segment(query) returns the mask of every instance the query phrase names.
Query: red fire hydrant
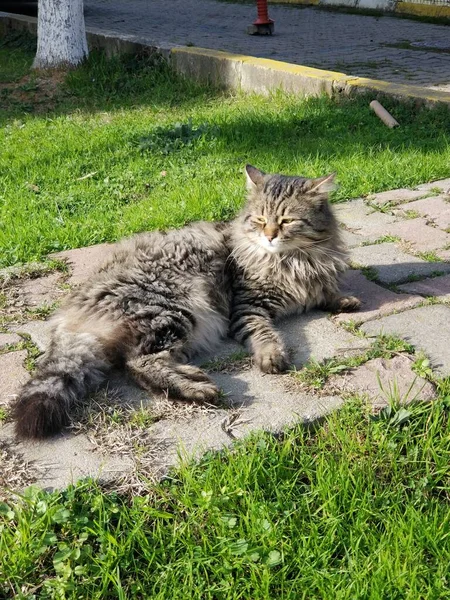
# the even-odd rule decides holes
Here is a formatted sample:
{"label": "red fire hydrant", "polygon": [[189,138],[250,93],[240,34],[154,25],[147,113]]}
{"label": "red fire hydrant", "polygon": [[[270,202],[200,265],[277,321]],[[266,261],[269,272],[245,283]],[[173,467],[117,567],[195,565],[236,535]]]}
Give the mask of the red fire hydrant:
{"label": "red fire hydrant", "polygon": [[257,0],[257,13],[258,17],[256,21],[251,25],[247,29],[247,33],[251,35],[272,35],[274,31],[274,21],[269,18],[268,11],[268,7],[267,0]]}

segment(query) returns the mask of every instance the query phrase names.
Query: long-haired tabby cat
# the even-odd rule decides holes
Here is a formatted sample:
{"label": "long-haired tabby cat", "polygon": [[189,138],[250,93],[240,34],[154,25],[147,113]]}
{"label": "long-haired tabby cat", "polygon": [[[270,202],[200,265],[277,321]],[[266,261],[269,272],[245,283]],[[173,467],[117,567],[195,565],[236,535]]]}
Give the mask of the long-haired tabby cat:
{"label": "long-haired tabby cat", "polygon": [[39,365],[37,374],[22,388],[14,408],[17,434],[22,437],[40,438],[56,433],[69,423],[72,404],[102,382],[112,368],[125,365],[144,388],[168,392],[169,396],[186,400],[213,401],[220,392],[203,370],[185,363],[196,351],[208,349],[227,333],[249,348],[258,367],[265,373],[279,373],[290,365],[283,343],[273,324],[276,317],[317,307],[334,311],[358,309],[359,301],[353,297],[339,297],[338,278],[347,267],[346,255],[339,238],[337,224],[328,203],[328,193],[334,187],[333,176],[311,179],[266,174],[251,166],[246,166],[249,200],[235,220],[228,224],[199,222],[177,230],[141,234],[119,243],[113,256],[97,275],[72,293],[65,305],[53,316],[51,342]]}

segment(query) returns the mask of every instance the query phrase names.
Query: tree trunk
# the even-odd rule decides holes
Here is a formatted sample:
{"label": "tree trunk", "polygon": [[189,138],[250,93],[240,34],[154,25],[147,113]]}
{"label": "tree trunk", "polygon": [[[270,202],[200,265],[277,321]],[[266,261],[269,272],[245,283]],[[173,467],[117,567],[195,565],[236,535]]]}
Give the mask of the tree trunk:
{"label": "tree trunk", "polygon": [[38,41],[36,57],[33,64],[33,68],[54,68],[78,65],[88,54],[83,8],[83,0],[39,0],[38,11]]}

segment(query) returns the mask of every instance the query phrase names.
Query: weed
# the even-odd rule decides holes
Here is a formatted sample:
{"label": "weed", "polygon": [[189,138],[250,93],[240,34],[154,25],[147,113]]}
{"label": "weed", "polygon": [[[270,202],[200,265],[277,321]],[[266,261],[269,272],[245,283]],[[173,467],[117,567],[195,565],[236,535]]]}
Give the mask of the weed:
{"label": "weed", "polygon": [[205,362],[200,366],[204,369],[213,372],[223,372],[238,369],[242,367],[244,363],[250,363],[250,356],[248,352],[242,349],[243,350],[238,350],[225,357],[221,358],[216,358],[212,360]]}
{"label": "weed", "polygon": [[[425,252],[417,252],[416,255],[422,259],[428,262],[442,262],[442,259],[433,251],[429,251]],[[436,273],[440,275],[443,273],[436,270],[435,274]]]}
{"label": "weed", "polygon": [[352,268],[356,268],[360,269],[364,276],[370,281],[377,282],[379,281],[377,272],[374,268],[370,266],[365,266],[359,265],[357,266],[352,266]]}
{"label": "weed", "polygon": [[390,358],[395,355],[401,353],[414,354],[414,347],[410,344],[402,339],[389,335],[380,335],[375,339],[367,350],[360,354],[347,357],[342,357],[327,359],[322,362],[312,361],[307,363],[301,370],[293,372],[293,376],[311,389],[319,390],[323,388],[328,379],[331,375],[338,374],[359,366],[372,359],[379,358]]}
{"label": "weed", "polygon": [[410,209],[408,210],[402,212],[402,213],[406,219],[415,219],[421,216],[419,212],[415,210]]}
{"label": "weed", "polygon": [[380,237],[373,241],[366,241],[361,244],[361,246],[378,245],[378,244],[399,242],[400,240],[401,239],[397,236],[387,235]]}
{"label": "weed", "polygon": [[419,376],[423,378],[429,379],[433,379],[433,373],[430,361],[423,353],[419,353],[417,357],[412,366],[412,370]]}

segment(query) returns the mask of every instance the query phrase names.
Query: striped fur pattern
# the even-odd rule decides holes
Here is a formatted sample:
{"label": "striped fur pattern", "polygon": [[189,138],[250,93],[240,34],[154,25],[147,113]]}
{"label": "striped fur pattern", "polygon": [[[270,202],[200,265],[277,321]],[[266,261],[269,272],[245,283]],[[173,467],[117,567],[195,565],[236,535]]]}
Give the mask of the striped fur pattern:
{"label": "striped fur pattern", "polygon": [[335,222],[327,202],[327,194],[332,184],[330,177],[317,180],[267,175],[248,165],[247,172],[250,194],[248,203],[236,220],[229,224],[198,222],[179,230],[141,234],[119,243],[113,256],[97,275],[74,292],[52,320],[51,344],[39,364],[37,373],[22,389],[14,408],[17,435],[24,438],[42,438],[56,433],[69,423],[73,405],[101,383],[113,368],[126,367],[144,388],[165,392],[174,398],[213,402],[220,391],[203,371],[186,363],[197,351],[209,351],[227,332],[249,347],[263,372],[280,372],[288,366],[287,354],[272,322],[277,316],[318,306],[335,309],[353,309],[357,299],[340,299],[338,295],[338,276],[346,269],[346,256],[339,239]]}

